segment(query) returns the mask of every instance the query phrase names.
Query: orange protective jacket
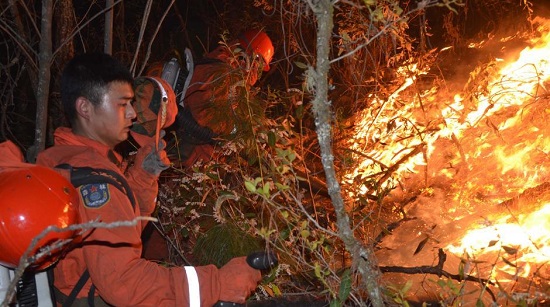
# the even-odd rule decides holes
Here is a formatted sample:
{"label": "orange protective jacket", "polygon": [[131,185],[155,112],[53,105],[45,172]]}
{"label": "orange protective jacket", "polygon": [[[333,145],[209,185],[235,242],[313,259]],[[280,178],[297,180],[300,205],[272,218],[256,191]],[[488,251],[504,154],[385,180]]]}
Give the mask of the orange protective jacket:
{"label": "orange protective jacket", "polygon": [[0,143],[0,170],[7,169],[14,167],[24,167],[29,165],[25,164],[23,155],[20,150],[13,142],[9,141],[4,142]]}
{"label": "orange protective jacket", "polygon": [[[232,133],[235,128],[237,119],[235,115],[234,111],[238,103],[235,96],[235,87],[242,83],[243,76],[242,71],[231,64],[232,58],[229,51],[226,46],[220,46],[205,56],[205,59],[194,67],[194,71],[183,102],[185,108],[189,109],[193,117],[197,122],[201,126],[210,128],[213,132],[221,138],[228,136]],[[190,151],[185,161],[181,161],[184,166],[191,166],[198,160],[208,161],[214,158],[214,146],[210,144],[189,144],[186,151]]]}
{"label": "orange protective jacket", "polygon": [[234,70],[228,63],[214,60],[210,63],[201,64],[196,66],[188,89],[184,101],[185,107],[188,108],[195,119],[200,125],[210,128],[215,133],[219,135],[229,135],[233,129],[234,119],[233,110],[237,102],[232,100],[230,96],[230,89],[232,85],[231,75],[231,71]]}
{"label": "orange protective jacket", "polygon": [[[90,278],[76,298],[85,298],[93,282],[97,293],[108,303],[116,306],[189,306],[191,295],[195,298],[200,295],[201,306],[212,306],[219,299],[220,287],[218,277],[218,269],[213,265],[192,268],[175,267],[167,268],[141,258],[142,249],[140,236],[145,223],[138,223],[135,227],[97,228],[85,234],[81,243],[59,261],[54,270],[55,285],[65,296],[69,294],[84,271],[88,269]],[[108,223],[112,222],[134,220],[137,216],[150,215],[154,208],[158,188],[156,176],[147,173],[138,166],[134,166],[127,171],[126,178],[134,193],[139,206],[133,207],[127,196],[117,188],[108,184],[99,185],[86,185],[79,187],[80,197],[79,213],[82,223],[98,220]],[[109,169],[122,174],[117,165],[120,159],[110,148],[93,140],[73,134],[69,128],[58,128],[55,132],[55,145],[38,155],[37,164],[54,167],[65,162],[75,167],[87,167]],[[200,290],[190,293],[186,268],[196,272]]]}

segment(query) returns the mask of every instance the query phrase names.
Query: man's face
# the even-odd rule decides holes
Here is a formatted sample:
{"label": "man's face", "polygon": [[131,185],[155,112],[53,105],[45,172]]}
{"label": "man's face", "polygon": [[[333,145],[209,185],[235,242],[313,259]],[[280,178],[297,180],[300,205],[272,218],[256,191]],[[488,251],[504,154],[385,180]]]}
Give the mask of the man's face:
{"label": "man's face", "polygon": [[128,138],[128,134],[132,125],[133,120],[137,115],[131,104],[134,98],[134,93],[131,84],[124,82],[111,82],[107,91],[103,97],[101,103],[92,110],[91,123],[92,127],[93,139],[94,139],[112,148],[116,145]]}

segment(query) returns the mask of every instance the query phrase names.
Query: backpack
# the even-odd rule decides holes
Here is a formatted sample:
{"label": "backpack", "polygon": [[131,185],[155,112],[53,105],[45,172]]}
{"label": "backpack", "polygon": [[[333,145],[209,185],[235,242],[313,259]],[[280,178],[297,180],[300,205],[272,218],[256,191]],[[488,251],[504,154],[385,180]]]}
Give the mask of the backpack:
{"label": "backpack", "polygon": [[[26,306],[53,307],[55,302],[53,294],[53,288],[50,282],[47,270],[38,273],[30,272],[24,274],[16,284],[16,305],[21,307]],[[0,265],[0,304],[4,300],[14,277],[14,270]],[[10,303],[8,306],[12,306]]]}
{"label": "backpack", "polygon": [[[176,123],[165,129],[166,133],[165,140],[167,144],[167,150],[170,155],[174,156],[183,161],[188,158],[186,153],[192,151],[193,146],[205,144],[215,145],[217,136],[210,128],[200,125],[193,116],[188,108],[185,107],[184,100],[193,75],[195,66],[221,61],[217,59],[204,59],[198,62],[194,61],[192,53],[189,48],[185,48],[183,59],[178,60],[175,56],[163,64],[157,62],[147,71],[147,75],[154,76],[158,76],[171,86],[176,96],[177,108]],[[127,140],[117,145],[115,149],[123,158],[131,161],[136,149],[140,147],[139,143],[130,134]],[[147,134],[142,131],[136,133]],[[140,123],[139,117],[137,122]]]}
{"label": "backpack", "polygon": [[194,62],[193,55],[189,48],[185,48],[185,67],[181,67],[177,59],[173,58],[164,64],[161,73],[161,78],[168,82],[172,87],[176,95],[178,103],[178,110],[176,123],[175,127],[181,142],[188,146],[206,144],[214,145],[217,142],[214,140],[217,136],[210,128],[200,125],[185,105],[184,100],[193,75],[195,66],[198,65],[223,62],[221,60],[208,58],[203,59],[198,62]]}
{"label": "backpack", "polygon": [[167,62],[163,66],[160,77],[170,84],[176,95],[178,103],[181,107],[185,107],[183,102],[192,77],[194,70],[194,62],[192,53],[189,48],[185,48],[184,54],[185,60],[185,67],[180,66],[178,59],[172,58]]}

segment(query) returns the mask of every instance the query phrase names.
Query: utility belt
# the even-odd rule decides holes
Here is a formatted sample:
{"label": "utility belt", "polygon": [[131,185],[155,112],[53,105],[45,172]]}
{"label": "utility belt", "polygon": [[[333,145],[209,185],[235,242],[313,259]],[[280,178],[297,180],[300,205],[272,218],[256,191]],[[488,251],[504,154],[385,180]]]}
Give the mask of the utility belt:
{"label": "utility belt", "polygon": [[88,307],[92,306],[97,307],[111,307],[111,305],[107,303],[99,296],[92,295],[85,298],[79,298],[71,299],[72,303],[69,304],[69,297],[54,287],[54,293],[56,302],[62,306],[81,307]]}

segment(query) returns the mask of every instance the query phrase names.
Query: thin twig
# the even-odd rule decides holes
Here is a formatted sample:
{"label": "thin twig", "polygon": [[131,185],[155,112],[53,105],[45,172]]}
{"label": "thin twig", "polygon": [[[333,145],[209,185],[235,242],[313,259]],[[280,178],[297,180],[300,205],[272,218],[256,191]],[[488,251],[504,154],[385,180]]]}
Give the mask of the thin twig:
{"label": "thin twig", "polygon": [[[393,273],[416,274],[431,274],[436,275],[440,277],[442,276],[459,281],[469,281],[478,282],[483,285],[489,284],[491,285],[495,285],[493,282],[487,279],[469,275],[452,274],[447,272],[448,271],[443,270],[443,266],[446,260],[446,255],[442,249],[438,249],[438,264],[434,266],[403,267],[395,266],[380,266],[380,270],[384,273],[393,272]],[[496,298],[492,291],[488,288],[486,288],[487,292],[491,295],[492,299],[496,302]]]}
{"label": "thin twig", "polygon": [[152,46],[163,22],[172,6],[176,0],[172,0],[165,11],[162,17],[158,23],[154,33],[152,37],[149,41],[148,47],[147,48],[147,52],[144,59],[143,64],[139,71],[138,75],[142,74],[151,53]]}
{"label": "thin twig", "polygon": [[74,36],[80,33],[80,31],[90,23],[96,18],[102,15],[107,11],[113,8],[123,0],[118,0],[114,2],[112,6],[106,7],[96,14],[91,17],[88,21],[82,24],[76,29],[73,32],[70,36],[66,37],[62,43],[59,46],[53,53],[52,55],[52,59],[56,58],[57,53],[61,51],[66,43],[73,39]]}

